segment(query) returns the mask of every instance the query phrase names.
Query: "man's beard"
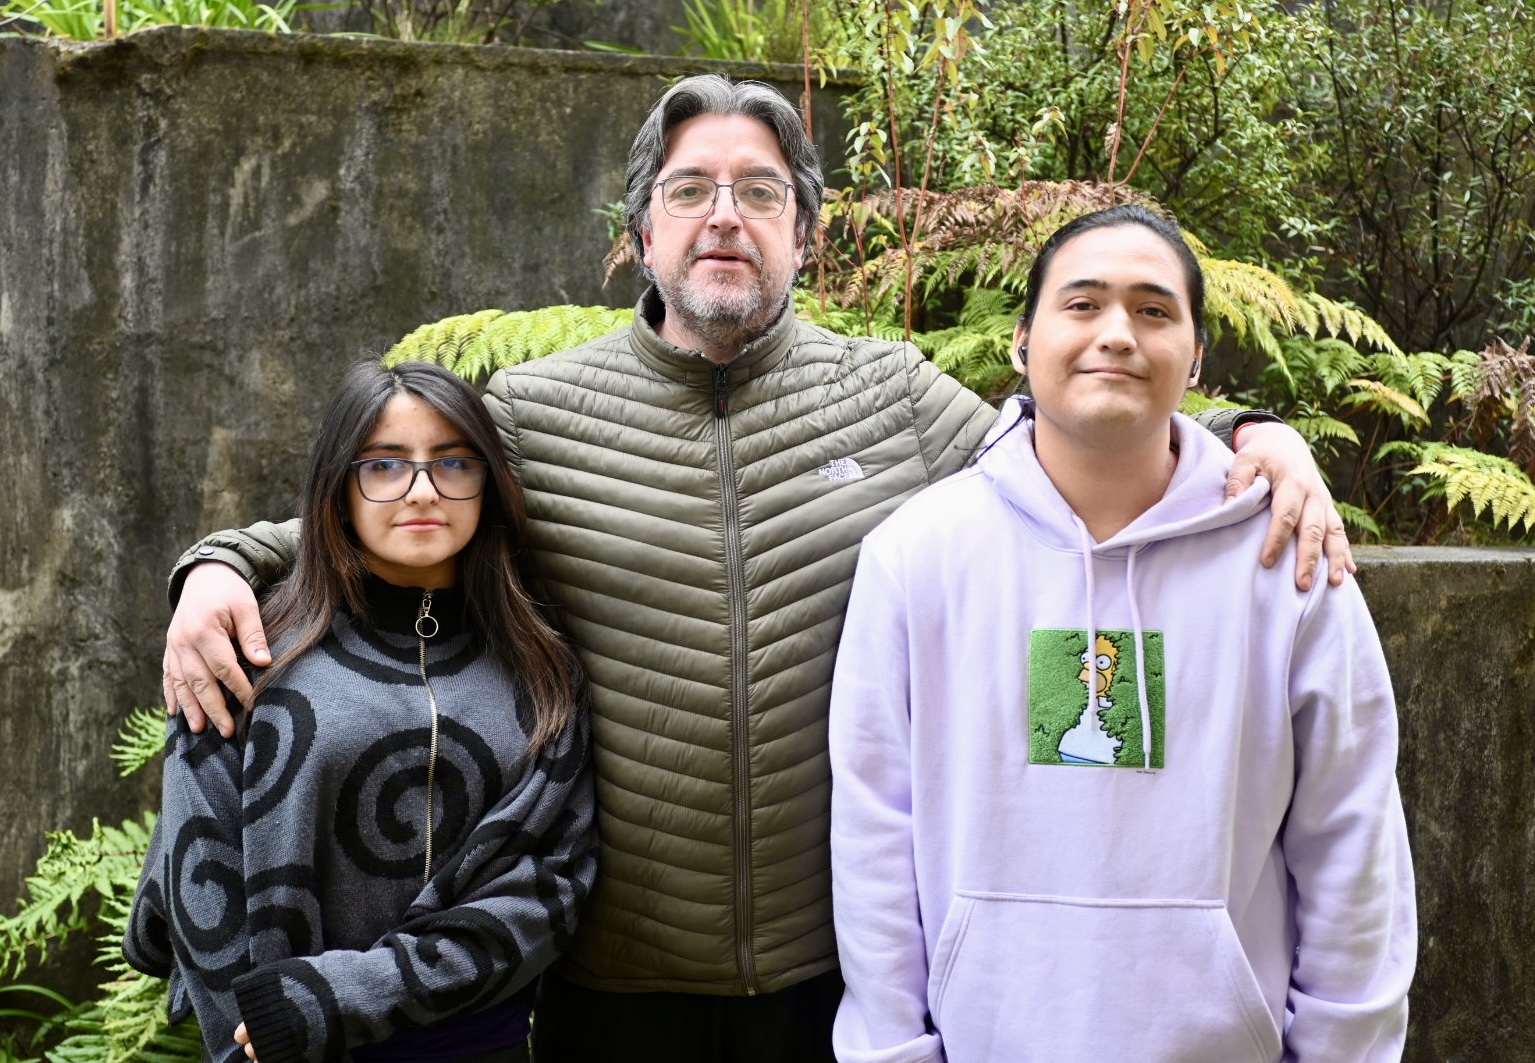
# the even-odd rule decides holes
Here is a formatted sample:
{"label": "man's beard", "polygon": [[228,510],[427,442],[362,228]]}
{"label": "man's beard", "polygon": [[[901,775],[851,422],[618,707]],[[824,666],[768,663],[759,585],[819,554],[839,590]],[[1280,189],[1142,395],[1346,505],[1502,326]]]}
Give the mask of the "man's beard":
{"label": "man's beard", "polygon": [[[736,239],[714,240],[700,239],[670,270],[655,272],[654,281],[669,314],[691,333],[712,347],[738,350],[765,333],[779,319],[793,282],[793,275],[779,277],[765,270],[763,257],[757,246]],[[694,283],[690,275],[691,268],[703,255],[719,251],[728,251],[749,261],[756,268],[756,278],[740,276],[732,282],[710,283],[702,288]]]}

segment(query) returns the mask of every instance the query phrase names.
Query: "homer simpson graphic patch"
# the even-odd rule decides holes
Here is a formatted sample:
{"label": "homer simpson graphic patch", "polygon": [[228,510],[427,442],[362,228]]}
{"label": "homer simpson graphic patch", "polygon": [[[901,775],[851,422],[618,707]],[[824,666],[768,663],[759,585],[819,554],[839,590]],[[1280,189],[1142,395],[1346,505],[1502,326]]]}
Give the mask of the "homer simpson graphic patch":
{"label": "homer simpson graphic patch", "polygon": [[[1086,630],[1037,629],[1031,632],[1029,654],[1029,697],[1030,763],[1139,768],[1145,765],[1141,705],[1137,687],[1136,640],[1132,631],[1099,630],[1094,653],[1088,654]],[[1161,631],[1143,631],[1144,671],[1152,737],[1150,766],[1163,768],[1165,724],[1165,669]]]}

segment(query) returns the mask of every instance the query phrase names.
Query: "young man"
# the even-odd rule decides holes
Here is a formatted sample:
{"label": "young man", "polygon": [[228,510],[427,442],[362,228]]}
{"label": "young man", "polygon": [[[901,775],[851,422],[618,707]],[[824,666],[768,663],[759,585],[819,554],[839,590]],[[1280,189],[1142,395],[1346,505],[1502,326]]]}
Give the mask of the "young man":
{"label": "young man", "polygon": [[[601,849],[597,882],[569,956],[543,985],[534,1048],[541,1061],[829,1060],[829,1028],[841,990],[832,928],[828,832],[830,793],[825,734],[832,665],[859,541],[903,500],[965,463],[995,414],[906,345],[836,335],[796,320],[789,295],[821,207],[822,172],[797,112],[775,89],[711,75],[683,79],[659,100],[632,145],[628,173],[628,224],[654,285],[641,299],[632,328],[494,376],[486,398],[525,488],[535,563],[590,677]],[[265,655],[250,587],[274,580],[290,557],[297,526],[259,525],[246,533],[219,533],[187,553],[192,570],[168,637],[167,702],[227,724],[215,677],[245,691],[228,641],[235,636],[253,661]],[[1295,576],[1308,586],[1326,537],[1331,579],[1350,563],[1340,526],[1300,438],[1284,426],[1256,424],[1241,431],[1248,478],[1261,468],[1289,491],[1263,555],[1270,564],[1296,528],[1307,553]]]}
{"label": "young man", "polygon": [[1174,411],[1203,359],[1203,280],[1174,224],[1137,207],[1117,207],[1072,221],[1046,243],[1032,272],[1014,360],[1035,397],[1033,420],[1006,409],[976,465],[909,501],[864,542],[838,660],[830,715],[834,911],[846,992],[834,1038],[842,1063],[1090,1063],[1255,1063],[1398,1060],[1402,1050],[1416,946],[1412,872],[1395,772],[1397,732],[1390,682],[1369,615],[1354,583],[1305,591],[1247,561],[1266,528],[1267,484],[1225,500],[1231,455]]}

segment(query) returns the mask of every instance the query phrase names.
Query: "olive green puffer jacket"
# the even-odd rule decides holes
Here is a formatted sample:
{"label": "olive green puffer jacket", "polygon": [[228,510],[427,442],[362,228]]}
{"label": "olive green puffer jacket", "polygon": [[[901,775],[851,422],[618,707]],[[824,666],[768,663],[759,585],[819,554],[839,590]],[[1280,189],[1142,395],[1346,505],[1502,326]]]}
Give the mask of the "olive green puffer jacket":
{"label": "olive green puffer jacket", "polygon": [[598,880],[561,973],[602,989],[738,994],[773,991],[834,967],[828,844],[830,785],[825,723],[833,662],[860,541],[900,500],[963,464],[994,412],[906,345],[842,337],[785,316],[727,367],[664,343],[647,323],[643,301],[632,328],[495,375],[486,399],[525,489],[537,570],[580,654],[592,685],[601,849]]}

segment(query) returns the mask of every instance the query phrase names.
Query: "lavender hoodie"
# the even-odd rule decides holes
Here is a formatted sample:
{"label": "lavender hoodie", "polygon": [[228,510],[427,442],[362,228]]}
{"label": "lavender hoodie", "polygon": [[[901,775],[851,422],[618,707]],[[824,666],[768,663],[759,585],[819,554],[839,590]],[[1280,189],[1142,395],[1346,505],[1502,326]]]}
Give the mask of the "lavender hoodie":
{"label": "lavender hoodie", "polygon": [[[971,468],[921,492],[864,541],[839,654],[830,715],[835,926],[846,987],[833,1039],[842,1063],[977,1063],[1367,1061],[1400,1059],[1417,944],[1412,872],[1395,772],[1398,733],[1390,683],[1370,617],[1355,583],[1303,593],[1292,585],[1293,553],[1268,570],[1256,564],[1268,517],[1265,482],[1223,505],[1230,453],[1202,428],[1177,416],[1178,466],[1164,498],[1110,541],[1095,543],[1035,461],[1030,422],[1019,423]],[[1004,409],[993,435],[1017,420],[1017,409]]]}

